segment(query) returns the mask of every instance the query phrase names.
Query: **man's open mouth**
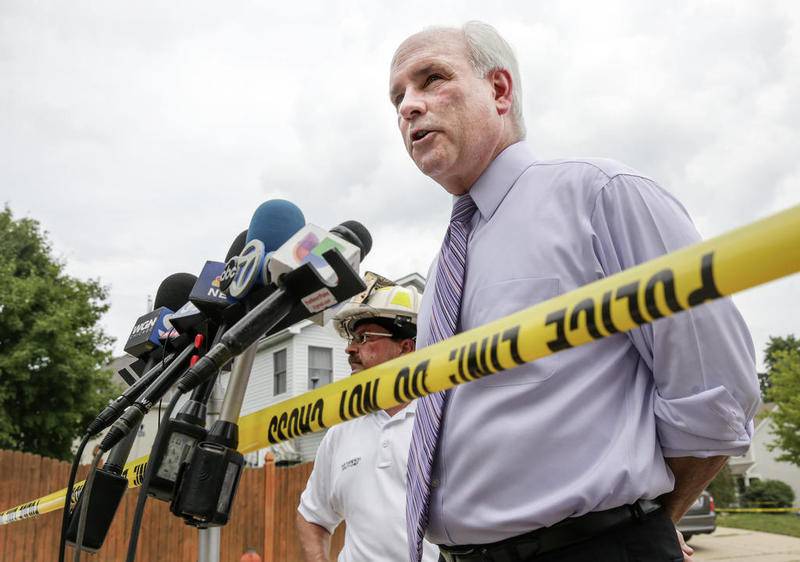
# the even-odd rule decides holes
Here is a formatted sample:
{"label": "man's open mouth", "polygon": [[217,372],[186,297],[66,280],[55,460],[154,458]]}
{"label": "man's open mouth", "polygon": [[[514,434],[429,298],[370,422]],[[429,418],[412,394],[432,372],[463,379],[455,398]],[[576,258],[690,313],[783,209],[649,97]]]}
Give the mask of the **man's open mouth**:
{"label": "man's open mouth", "polygon": [[411,134],[412,142],[415,142],[421,140],[431,133],[435,132],[434,131],[426,130],[418,130],[414,132]]}

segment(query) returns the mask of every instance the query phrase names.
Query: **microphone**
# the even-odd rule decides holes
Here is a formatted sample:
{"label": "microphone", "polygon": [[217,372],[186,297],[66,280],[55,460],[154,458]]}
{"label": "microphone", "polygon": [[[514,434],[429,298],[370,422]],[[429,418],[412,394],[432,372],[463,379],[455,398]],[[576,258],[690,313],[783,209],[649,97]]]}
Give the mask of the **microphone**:
{"label": "microphone", "polygon": [[[200,311],[204,316],[212,319],[218,323],[229,323],[238,319],[243,313],[235,308],[236,300],[227,295],[223,286],[223,275],[227,264],[215,261],[207,261],[189,295],[189,300],[193,308],[188,308],[190,318],[195,316],[195,311]],[[235,239],[229,248],[225,259],[227,263],[233,256],[237,256],[244,246],[247,231],[243,231]],[[179,323],[184,325],[188,322],[184,318],[188,310],[183,310],[179,316]],[[190,307],[189,303],[185,307]]]}
{"label": "microphone", "polygon": [[221,287],[221,276],[225,268],[225,263],[214,261],[206,261],[196,283],[193,287],[189,297],[189,301],[205,314],[210,317],[218,317],[220,312],[237,301],[229,297]]}
{"label": "microphone", "polygon": [[247,241],[248,234],[249,228],[242,231],[234,240],[229,248],[224,261],[227,263],[230,259],[236,256],[241,252],[245,245]]}
{"label": "microphone", "polygon": [[162,306],[138,318],[134,326],[124,347],[124,351],[132,356],[139,357],[145,354],[148,354],[157,348],[161,347],[161,341],[167,338],[169,331],[166,320],[168,316],[172,314],[173,309]]}
{"label": "microphone", "polygon": [[[310,319],[320,325],[324,324],[336,310],[337,306],[345,301],[333,297],[327,287],[323,286],[318,291],[307,291],[300,298],[301,304],[294,307],[287,317],[270,330],[266,335],[270,335],[306,319]],[[370,252],[372,245],[372,238],[367,229],[359,222],[350,219],[331,229],[331,233],[337,235],[358,248],[358,257],[351,250],[349,263],[357,271],[361,261]],[[324,246],[329,243],[324,240],[319,243]],[[315,249],[313,253],[320,254],[321,250]],[[288,265],[284,264],[278,267],[286,268]],[[274,258],[280,259],[277,252]],[[330,266],[326,269],[330,274]]]}
{"label": "microphone", "polygon": [[229,260],[223,275],[225,289],[230,296],[238,300],[242,299],[257,288],[269,286],[269,280],[265,269],[268,255],[282,246],[305,225],[305,219],[299,208],[291,202],[283,200],[269,200],[259,206],[253,214],[247,232],[246,243],[237,257]]}
{"label": "microphone", "polygon": [[364,225],[357,221],[353,220],[348,220],[331,229],[331,232],[338,235],[345,240],[359,247],[360,253],[360,261],[362,261],[371,250],[372,246],[372,238],[369,232]]}
{"label": "microphone", "polygon": [[[162,369],[174,359],[175,354],[169,354],[163,357],[163,361],[156,363],[161,347],[161,340],[156,336],[156,343],[153,347],[148,346],[136,345],[141,354],[135,356],[145,359],[144,374],[118,397],[110,402],[108,406],[91,422],[87,428],[86,433],[90,435],[98,433],[113,423],[141,394],[160,374]],[[189,293],[196,279],[192,274],[178,273],[166,277],[159,286],[154,304],[159,309],[179,309],[188,298]],[[166,331],[166,325],[163,321],[163,317],[159,314],[158,318],[162,318],[161,326],[157,321],[144,338],[151,343],[153,334],[157,334],[159,329]],[[132,331],[132,335],[141,324],[142,316],[137,321]],[[142,335],[138,334],[135,339],[141,339]]]}
{"label": "microphone", "polygon": [[[358,263],[354,266],[343,257],[337,247],[333,246],[321,253],[326,267],[330,267],[338,282],[334,286],[322,278],[310,259],[294,270],[284,273],[281,277],[281,286],[272,289],[271,293],[228,330],[217,343],[196,364],[189,368],[178,383],[178,388],[183,392],[191,389],[213,375],[233,357],[240,354],[264,335],[320,312],[365,290],[365,286],[357,272]],[[357,237],[358,245],[343,241],[341,242],[356,247],[357,256],[366,255],[371,245],[371,238],[362,225],[360,229],[352,227],[347,228]],[[274,254],[273,259],[280,254],[285,255],[290,251],[286,247],[293,248],[293,237]],[[322,243],[326,243],[337,236],[323,237]]]}
{"label": "microphone", "polygon": [[269,278],[280,286],[282,276],[306,263],[312,264],[325,281],[335,282],[335,276],[332,270],[322,256],[324,252],[334,248],[340,252],[351,266],[357,268],[361,260],[371,248],[371,237],[362,224],[352,221],[347,222],[357,224],[367,237],[363,242],[352,226],[348,227],[343,224],[333,228],[330,232],[313,224],[309,224],[302,228],[271,256],[268,265]]}
{"label": "microphone", "polygon": [[154,310],[140,317],[135,324],[124,347],[125,352],[136,357],[140,357],[146,353],[150,353],[161,346],[161,341],[168,339],[172,336],[168,316],[183,305],[187,299],[187,288],[191,289],[197,278],[193,275],[186,273],[177,273],[169,276],[163,280],[157,291]]}

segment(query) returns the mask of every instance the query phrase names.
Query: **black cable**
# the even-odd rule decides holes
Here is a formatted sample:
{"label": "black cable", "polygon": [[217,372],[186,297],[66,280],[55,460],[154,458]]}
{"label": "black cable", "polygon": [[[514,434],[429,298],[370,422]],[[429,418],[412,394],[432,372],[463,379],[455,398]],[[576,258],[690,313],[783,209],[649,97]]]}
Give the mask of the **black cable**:
{"label": "black cable", "polygon": [[[166,350],[170,343],[168,338],[162,348],[162,358],[161,356],[162,370],[166,367],[165,361],[166,355]],[[160,415],[157,419],[157,429],[160,429],[161,421]],[[161,407],[163,399],[163,397],[159,399],[158,409],[160,413]]]}
{"label": "black cable", "polygon": [[77,532],[73,562],[80,562],[82,548],[87,520],[88,508],[92,486],[94,482],[98,464],[104,452],[102,450],[98,450],[93,459],[87,481],[81,493],[81,507],[78,521]]}
{"label": "black cable", "polygon": [[73,491],[78,468],[83,451],[92,435],[86,434],[83,438],[74,457],[65,494],[65,501],[62,516],[61,532],[59,542],[59,555],[58,562],[64,562],[65,558],[66,542],[66,538],[69,521],[70,507],[70,501]]}
{"label": "black cable", "polygon": [[[126,562],[134,562],[136,554],[139,533],[143,517],[145,503],[147,498],[147,490],[152,479],[155,468],[151,462],[148,462],[137,500],[136,510],[134,516],[128,547]],[[166,422],[160,425],[152,447],[150,452],[157,450],[166,433],[165,429],[170,426]],[[176,391],[163,415],[168,419],[182,394]]]}

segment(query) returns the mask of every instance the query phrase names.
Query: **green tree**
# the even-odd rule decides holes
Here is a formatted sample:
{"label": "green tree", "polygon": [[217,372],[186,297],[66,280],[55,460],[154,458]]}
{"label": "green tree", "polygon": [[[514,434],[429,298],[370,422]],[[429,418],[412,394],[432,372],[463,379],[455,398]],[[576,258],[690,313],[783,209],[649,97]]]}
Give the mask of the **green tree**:
{"label": "green tree", "polygon": [[737,494],[735,481],[727,463],[707,487],[708,492],[713,496],[716,506],[721,507],[733,507],[737,501]]}
{"label": "green tree", "polygon": [[800,339],[796,338],[792,333],[785,337],[770,336],[764,351],[765,355],[765,363],[767,370],[762,373],[758,373],[759,382],[762,394],[762,396],[767,397],[771,383],[771,372],[777,360],[777,354],[780,352],[788,352],[795,351],[800,353]]}
{"label": "green tree", "polygon": [[770,373],[771,385],[767,394],[767,399],[777,405],[777,409],[769,415],[774,427],[775,440],[767,446],[772,450],[779,450],[780,454],[775,458],[780,461],[785,461],[800,466],[800,350],[789,349],[774,351]]}
{"label": "green tree", "polygon": [[7,205],[0,214],[0,355],[0,448],[20,450],[63,459],[70,458],[73,441],[115,392],[110,372],[103,369],[110,359],[111,340],[98,325],[99,318],[108,308],[106,290],[95,280],[83,281],[65,274],[63,263],[53,257],[50,245],[36,220],[24,218],[16,220]]}
{"label": "green tree", "polygon": [[778,359],[778,352],[796,352],[800,353],[800,339],[796,338],[793,333],[787,336],[783,337],[770,336],[765,349],[765,364],[769,372],[773,369]]}

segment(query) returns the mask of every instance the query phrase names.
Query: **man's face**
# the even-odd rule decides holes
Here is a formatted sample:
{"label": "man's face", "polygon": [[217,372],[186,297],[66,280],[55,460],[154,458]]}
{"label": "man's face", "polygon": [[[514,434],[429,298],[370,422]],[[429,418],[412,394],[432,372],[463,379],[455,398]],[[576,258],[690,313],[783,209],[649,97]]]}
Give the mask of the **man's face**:
{"label": "man's face", "polygon": [[375,323],[362,323],[353,331],[357,334],[386,334],[384,335],[367,335],[364,344],[350,343],[346,348],[348,358],[353,374],[365,369],[375,366],[414,350],[414,343],[412,339],[394,340],[390,337],[391,333],[385,328]]}
{"label": "man's face", "polygon": [[406,149],[420,170],[442,185],[448,191],[457,195],[466,192],[494,157],[503,132],[503,119],[498,113],[492,81],[476,75],[468,59],[467,48],[459,33],[440,33],[433,36],[423,33],[410,37],[397,50],[390,74],[390,98],[397,111],[398,124]]}

